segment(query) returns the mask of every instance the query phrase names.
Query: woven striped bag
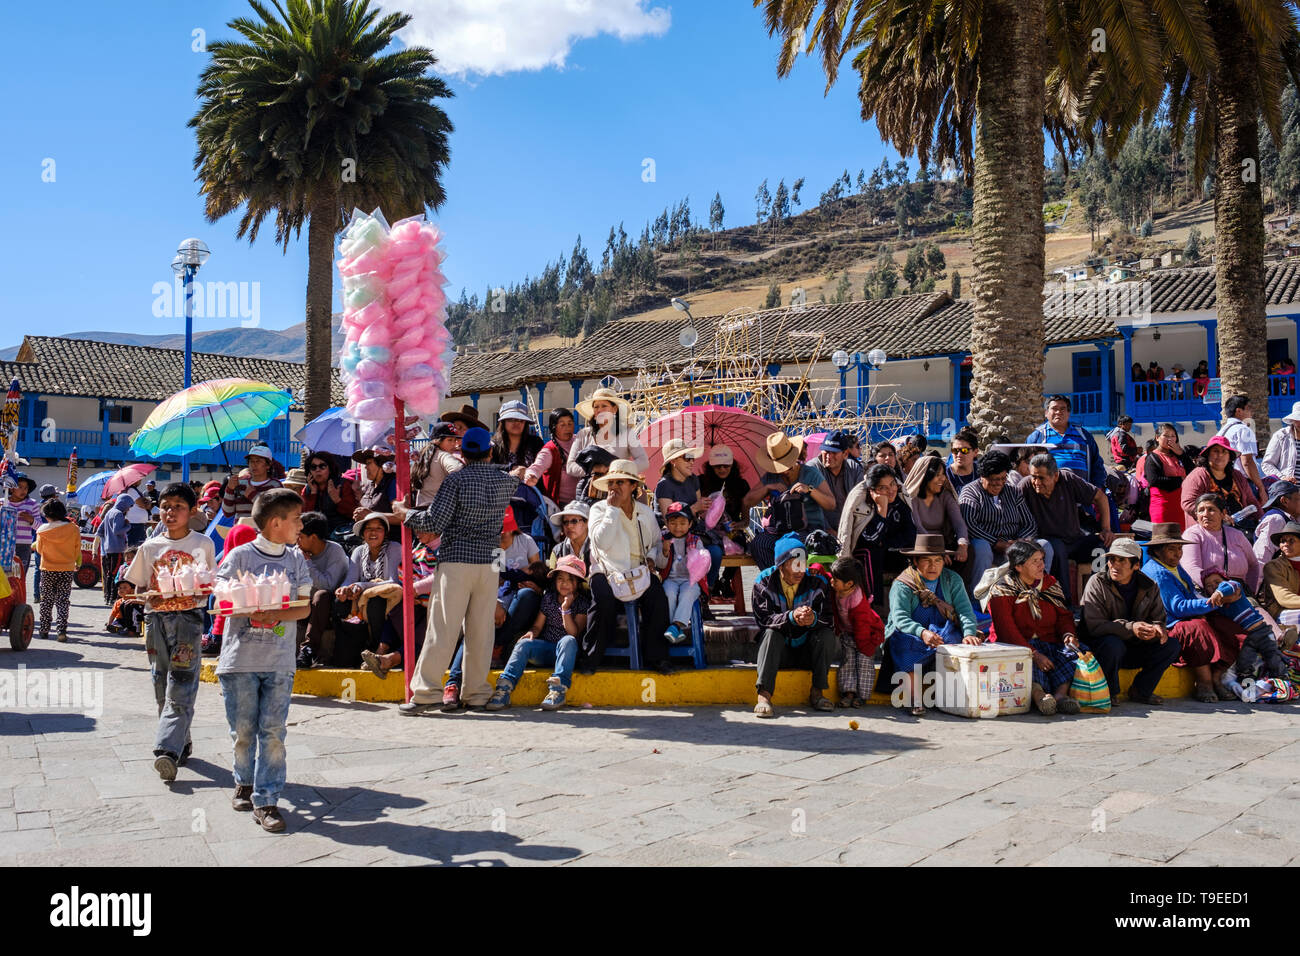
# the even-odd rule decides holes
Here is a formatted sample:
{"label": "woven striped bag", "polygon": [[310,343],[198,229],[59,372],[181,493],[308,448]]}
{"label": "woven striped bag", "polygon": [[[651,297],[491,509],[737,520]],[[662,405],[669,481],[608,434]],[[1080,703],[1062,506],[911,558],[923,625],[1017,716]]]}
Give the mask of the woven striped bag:
{"label": "woven striped bag", "polygon": [[1082,652],[1078,656],[1074,675],[1069,692],[1071,698],[1078,701],[1083,712],[1105,713],[1111,709],[1111,702],[1108,684],[1100,666],[1091,652]]}

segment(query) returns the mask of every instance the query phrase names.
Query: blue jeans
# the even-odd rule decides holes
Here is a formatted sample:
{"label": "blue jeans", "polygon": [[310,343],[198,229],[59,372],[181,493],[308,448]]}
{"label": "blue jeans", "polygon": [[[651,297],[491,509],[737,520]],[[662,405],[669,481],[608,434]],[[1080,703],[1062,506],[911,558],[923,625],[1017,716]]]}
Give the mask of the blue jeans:
{"label": "blue jeans", "polygon": [[578,651],[578,639],[567,634],[555,643],[537,639],[517,642],[501,676],[513,685],[517,685],[529,661],[539,666],[553,666],[553,672],[567,690],[571,684],[572,675]]}
{"label": "blue jeans", "polygon": [[219,675],[225,702],[226,714],[234,747],[233,774],[237,786],[253,785],[252,801],[255,808],[276,806],[286,781],[286,754],[284,742],[287,730],[286,723],[293,689],[294,672],[249,672]]}
{"label": "blue jeans", "polygon": [[670,623],[690,624],[693,606],[700,596],[700,589],[698,584],[686,578],[670,578],[663,580],[663,585],[668,605],[668,619]]}
{"label": "blue jeans", "polygon": [[[510,598],[507,604],[507,621],[495,631],[494,646],[507,646],[522,634],[531,629],[539,611],[541,603],[541,594],[529,588],[520,588]],[[450,666],[447,682],[461,687],[462,681],[462,666],[464,649],[463,641],[457,649]]]}
{"label": "blue jeans", "polygon": [[159,717],[154,752],[155,756],[165,753],[178,758],[189,741],[199,681],[202,616],[198,610],[151,613],[147,615],[147,650]]}

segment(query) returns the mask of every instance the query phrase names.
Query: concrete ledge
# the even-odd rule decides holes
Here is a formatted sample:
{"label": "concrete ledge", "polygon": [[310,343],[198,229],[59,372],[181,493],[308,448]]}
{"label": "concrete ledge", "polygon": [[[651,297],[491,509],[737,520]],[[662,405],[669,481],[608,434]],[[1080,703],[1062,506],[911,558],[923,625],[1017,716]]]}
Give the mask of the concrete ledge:
{"label": "concrete ledge", "polygon": [[[606,670],[590,676],[576,675],[566,701],[572,705],[589,704],[600,707],[754,705],[756,667],[729,666],[695,670],[679,670],[668,676],[649,671]],[[404,698],[404,684],[401,672],[392,672],[382,681],[369,671],[319,668],[296,673],[293,693],[376,702],[401,702]],[[809,671],[784,670],[779,672],[772,703],[778,706],[794,706],[806,702],[812,685]],[[530,669],[525,672],[511,700],[515,705],[537,706],[546,695],[549,670]],[[1195,687],[1191,669],[1170,667],[1164,674],[1156,692],[1167,698],[1190,697]],[[202,663],[202,680],[216,682],[216,662],[210,658]],[[1126,689],[1138,671],[1121,670],[1121,686]],[[830,671],[830,697],[837,697],[837,667]],[[888,695],[877,691],[870,703],[887,706]],[[501,671],[492,670],[487,681],[493,685]]]}

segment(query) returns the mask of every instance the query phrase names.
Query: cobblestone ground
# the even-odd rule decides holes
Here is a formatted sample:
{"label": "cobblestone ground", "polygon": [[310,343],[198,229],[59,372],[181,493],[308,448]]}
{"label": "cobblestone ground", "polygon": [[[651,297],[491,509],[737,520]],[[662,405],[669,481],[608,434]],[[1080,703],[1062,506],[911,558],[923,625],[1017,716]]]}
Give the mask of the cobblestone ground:
{"label": "cobblestone ground", "polygon": [[919,720],[883,707],[824,715],[785,709],[777,721],[759,722],[745,711],[720,708],[532,711],[399,718],[393,706],[296,696],[289,715],[286,835],[268,835],[231,807],[230,743],[217,684],[202,685],[193,732],[196,754],[169,789],[151,769],[155,711],[142,643],[105,634],[98,592],[77,590],[68,644],[37,640],[25,654],[0,649],[0,680],[37,682],[54,669],[75,669],[103,689],[99,715],[0,705],[0,865],[436,863],[461,865],[704,864],[1295,864],[1300,858],[1300,712],[1295,706],[1204,705],[1182,700],[1158,709],[1127,704],[1111,716],[967,720],[938,714]]}

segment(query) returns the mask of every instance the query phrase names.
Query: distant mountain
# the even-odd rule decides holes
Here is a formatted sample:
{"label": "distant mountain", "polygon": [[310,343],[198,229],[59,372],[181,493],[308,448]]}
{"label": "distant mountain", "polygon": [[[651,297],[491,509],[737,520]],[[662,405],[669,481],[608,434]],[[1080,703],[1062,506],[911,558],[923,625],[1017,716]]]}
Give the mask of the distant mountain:
{"label": "distant mountain", "polygon": [[[280,330],[236,327],[196,332],[193,337],[194,351],[253,357],[300,363],[305,362],[305,323]],[[184,334],[169,334],[155,335],[97,331],[65,333],[64,338],[163,348],[184,349]],[[0,351],[0,361],[9,361],[16,357],[19,346],[13,346]],[[340,330],[336,326],[333,352],[336,357],[344,339]]]}

